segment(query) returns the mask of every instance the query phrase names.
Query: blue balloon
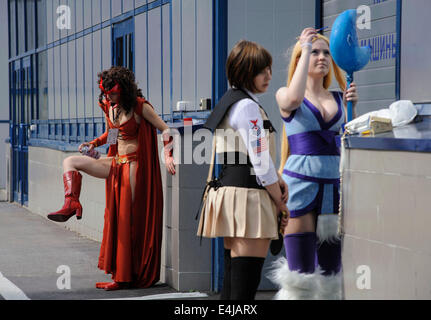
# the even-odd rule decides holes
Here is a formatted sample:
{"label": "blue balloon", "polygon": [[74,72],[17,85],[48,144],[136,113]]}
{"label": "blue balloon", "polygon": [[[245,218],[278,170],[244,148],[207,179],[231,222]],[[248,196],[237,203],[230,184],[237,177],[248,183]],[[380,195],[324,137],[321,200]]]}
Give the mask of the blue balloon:
{"label": "blue balloon", "polygon": [[330,38],[330,48],[331,54],[336,64],[348,74],[351,75],[356,71],[361,70],[369,61],[371,53],[371,49],[369,46],[363,47],[359,47],[356,30],[356,10],[347,10],[340,14],[333,23]]}

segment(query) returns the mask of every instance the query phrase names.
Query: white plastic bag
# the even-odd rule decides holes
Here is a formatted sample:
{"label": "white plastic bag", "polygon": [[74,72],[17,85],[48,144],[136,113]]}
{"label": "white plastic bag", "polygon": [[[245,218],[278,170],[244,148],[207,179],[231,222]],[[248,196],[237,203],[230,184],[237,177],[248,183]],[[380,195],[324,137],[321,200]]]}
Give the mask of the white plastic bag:
{"label": "white plastic bag", "polygon": [[383,109],[375,111],[370,112],[359,117],[349,122],[345,126],[346,130],[351,134],[364,132],[370,129],[370,117],[373,116],[384,118],[391,119],[393,127],[397,127],[405,125],[413,121],[417,114],[417,109],[410,100],[399,100],[391,104],[388,109]]}
{"label": "white plastic bag", "polygon": [[405,125],[413,121],[417,114],[417,110],[413,104],[411,100],[400,100],[395,102],[390,105],[389,110],[391,115],[392,125],[396,127]]}

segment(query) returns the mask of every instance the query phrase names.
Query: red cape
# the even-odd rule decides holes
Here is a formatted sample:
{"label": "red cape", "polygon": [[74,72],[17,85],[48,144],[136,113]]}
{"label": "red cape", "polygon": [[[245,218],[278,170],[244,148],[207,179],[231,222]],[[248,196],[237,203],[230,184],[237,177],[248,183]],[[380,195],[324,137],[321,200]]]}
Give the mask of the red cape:
{"label": "red cape", "polygon": [[[160,266],[162,231],[163,205],[162,182],[159,161],[157,137],[156,129],[142,116],[142,107],[143,103],[151,104],[143,98],[138,98],[135,112],[141,116],[138,137],[139,146],[137,151],[138,157],[136,175],[135,199],[132,206],[131,201],[129,180],[128,171],[123,175],[117,173],[115,164],[111,167],[111,171],[106,183],[106,204],[103,237],[99,259],[99,267],[112,275],[113,280],[119,282],[125,281],[130,282],[139,287],[148,287],[156,283],[160,276]],[[109,150],[108,157],[117,155],[117,145],[112,145]],[[106,114],[107,105],[102,106]]]}

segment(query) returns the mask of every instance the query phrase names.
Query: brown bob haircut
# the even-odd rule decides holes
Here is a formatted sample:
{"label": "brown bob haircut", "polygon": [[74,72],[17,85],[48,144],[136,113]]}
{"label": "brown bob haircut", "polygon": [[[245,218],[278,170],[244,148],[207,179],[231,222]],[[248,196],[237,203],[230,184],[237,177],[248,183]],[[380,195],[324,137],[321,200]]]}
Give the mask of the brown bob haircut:
{"label": "brown bob haircut", "polygon": [[257,43],[245,40],[241,40],[235,44],[228,57],[226,65],[226,72],[227,78],[231,87],[235,86],[237,88],[244,88],[252,92],[256,91],[254,83],[254,78],[266,68],[268,67],[272,70],[272,56],[267,50]]}

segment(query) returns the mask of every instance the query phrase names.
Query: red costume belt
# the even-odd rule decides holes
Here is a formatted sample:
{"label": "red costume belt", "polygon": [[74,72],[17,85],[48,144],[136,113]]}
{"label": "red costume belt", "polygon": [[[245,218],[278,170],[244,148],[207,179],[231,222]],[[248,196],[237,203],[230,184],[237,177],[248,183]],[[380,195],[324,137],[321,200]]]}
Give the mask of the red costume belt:
{"label": "red costume belt", "polygon": [[132,152],[134,153],[131,153],[123,155],[119,155],[117,154],[114,159],[117,164],[122,164],[129,163],[135,161],[137,161],[137,156],[138,158],[137,152]]}

